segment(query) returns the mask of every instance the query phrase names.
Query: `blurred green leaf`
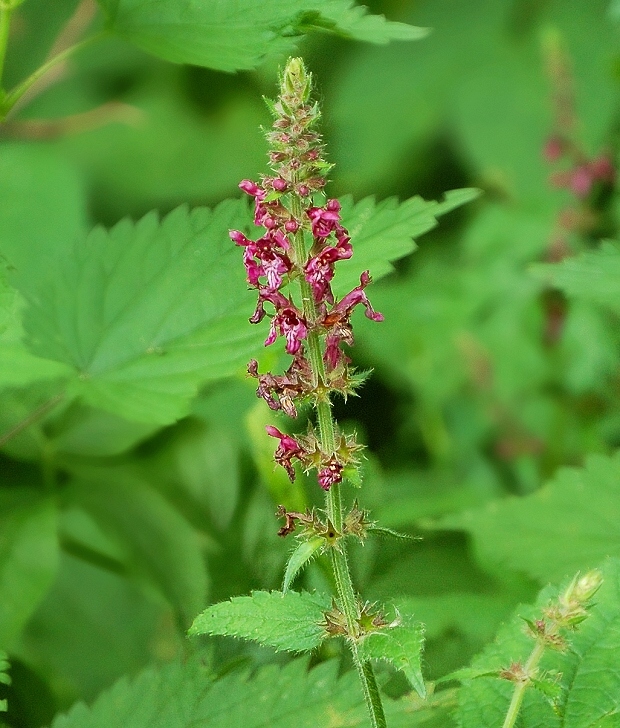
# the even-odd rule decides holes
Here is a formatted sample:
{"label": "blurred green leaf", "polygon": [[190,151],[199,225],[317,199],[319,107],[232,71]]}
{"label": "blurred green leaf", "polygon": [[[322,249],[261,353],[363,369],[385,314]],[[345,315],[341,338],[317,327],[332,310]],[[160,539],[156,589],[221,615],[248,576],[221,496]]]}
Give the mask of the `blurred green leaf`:
{"label": "blurred green leaf", "polygon": [[588,457],[584,468],[560,468],[553,479],[542,488],[530,496],[493,502],[481,509],[444,517],[438,522],[441,528],[463,529],[472,534],[477,555],[482,563],[523,572],[540,581],[558,580],[578,570],[594,567],[606,556],[620,554],[620,544],[616,524],[620,518],[620,452],[612,457],[593,455]]}
{"label": "blurred green leaf", "polygon": [[414,689],[422,698],[426,697],[426,690],[422,676],[421,665],[422,650],[424,641],[424,630],[423,625],[407,615],[401,615],[398,619],[399,623],[394,626],[387,626],[383,630],[369,633],[359,644],[359,653],[362,660],[374,659],[387,661],[397,669],[402,670]]}
{"label": "blurred green leaf", "polygon": [[[0,683],[7,685],[11,685],[11,679],[7,671],[10,667],[6,653],[0,651]],[[7,708],[7,700],[3,698],[0,702],[0,712],[6,712]]]}
{"label": "blurred green leaf", "polygon": [[56,530],[56,507],[51,499],[41,497],[30,489],[0,489],[0,592],[2,596],[0,603],[0,644],[6,647],[13,646],[21,631],[49,589],[55,577],[58,561],[58,546]]}
{"label": "blurred green leaf", "polygon": [[180,615],[182,622],[189,623],[197,611],[204,607],[207,595],[208,575],[198,535],[189,523],[155,490],[125,470],[114,467],[85,470],[79,474],[77,481],[65,490],[64,496],[66,504],[84,509],[104,531],[117,541],[125,553],[127,571],[140,581],[145,580],[156,587]]}
{"label": "blurred green leaf", "polygon": [[23,300],[16,290],[9,285],[2,269],[0,267],[0,388],[9,387],[18,387],[43,379],[53,379],[68,374],[69,370],[61,363],[39,358],[31,354],[21,342],[23,334],[21,318],[21,310],[23,306]]}
{"label": "blurred green leaf", "polygon": [[[607,716],[620,712],[620,672],[616,658],[620,645],[620,560],[608,558],[603,567],[604,582],[596,597],[596,605],[590,609],[590,615],[575,632],[568,635],[571,648],[563,653],[548,649],[543,656],[540,666],[543,671],[555,671],[560,672],[562,689],[557,710],[553,710],[544,696],[535,690],[527,690],[518,723],[525,728],[562,726],[566,728],[586,728],[596,725]],[[472,663],[474,669],[482,673],[498,671],[516,661],[525,662],[533,648],[533,641],[523,629],[523,618],[538,619],[542,610],[559,593],[557,588],[547,587],[540,594],[536,606],[520,606],[512,620],[501,629],[494,644],[490,645]],[[480,677],[464,683],[459,696],[458,722],[462,728],[494,728],[503,722],[515,684],[497,678]]]}
{"label": "blurred green leaf", "polygon": [[377,280],[393,270],[391,262],[403,257],[416,249],[414,239],[438,225],[436,218],[474,199],[480,194],[475,188],[448,191],[443,202],[427,202],[417,195],[400,204],[396,198],[390,198],[377,203],[372,196],[354,204],[350,195],[342,199],[342,221],[349,231],[354,248],[354,258],[340,262],[333,285],[334,292],[342,296],[359,284],[360,273],[368,269]]}
{"label": "blurred green leaf", "polygon": [[532,272],[539,278],[564,291],[569,297],[602,305],[620,314],[620,246],[610,241],[605,241],[598,250],[584,252],[574,257],[568,257],[558,264],[539,264],[532,267]]}
{"label": "blurred green leaf", "polygon": [[61,155],[42,144],[11,143],[3,142],[0,158],[0,198],[4,201],[0,208],[0,252],[3,262],[10,274],[10,280],[22,292],[34,285],[53,268],[56,260],[68,256],[76,240],[84,233],[86,226],[86,202],[82,181],[69,163]]}
{"label": "blurred green leaf", "polygon": [[155,55],[176,63],[188,63],[226,71],[254,68],[268,55],[289,53],[294,49],[297,36],[312,30],[331,31],[351,38],[377,43],[386,43],[391,40],[415,40],[427,34],[424,29],[388,21],[382,16],[366,15],[366,8],[355,5],[349,0],[277,0],[265,5],[258,5],[248,0],[239,0],[233,5],[226,3],[208,6],[184,0],[98,0],[106,14],[109,27],[124,39]]}
{"label": "blurred green leaf", "polygon": [[57,578],[50,591],[28,624],[16,651],[20,659],[30,665],[50,686],[59,706],[68,707],[77,699],[92,701],[97,695],[125,673],[135,673],[151,661],[171,659],[183,649],[183,637],[179,635],[172,610],[151,588],[143,589],[123,576],[69,555],[63,551]]}
{"label": "blurred green leaf", "polygon": [[[74,706],[69,713],[56,718],[51,728],[168,728],[173,725],[183,728],[228,728],[239,725],[249,728],[288,728],[293,715],[297,728],[313,728],[317,725],[347,726],[351,728],[362,728],[367,725],[368,718],[355,671],[339,675],[337,661],[323,662],[308,672],[306,659],[297,659],[282,668],[274,665],[263,667],[251,678],[245,673],[233,672],[216,681],[194,659],[184,664],[177,662],[156,669],[152,667],[130,682],[125,677],[100,697],[90,709],[81,703]],[[386,712],[392,728],[412,728],[421,725],[431,728],[452,725],[448,712],[454,701],[454,693],[447,691],[425,702],[407,699],[386,701]]]}
{"label": "blurred green leaf", "polygon": [[73,401],[62,414],[48,422],[46,431],[51,447],[58,453],[64,455],[75,455],[91,457],[114,456],[127,451],[158,430],[158,425],[130,421],[108,412],[92,408],[78,401]]}
{"label": "blurred green leaf", "polygon": [[224,427],[208,427],[199,422],[191,421],[182,431],[174,446],[173,456],[180,481],[194,500],[207,508],[215,525],[221,529],[227,528],[230,524],[237,506],[240,486],[239,453],[235,440]]}
{"label": "blurred green leaf", "polygon": [[256,330],[247,325],[247,313],[254,305],[242,279],[234,270],[238,264],[236,252],[228,237],[228,228],[241,225],[244,205],[230,201],[212,210],[179,208],[159,223],[156,214],[149,214],[135,225],[125,220],[108,233],[98,228],[62,262],[62,273],[44,284],[30,301],[25,322],[35,353],[69,364],[75,369],[74,390],[92,405],[138,422],[165,424],[185,414],[200,382],[232,374],[258,345]]}
{"label": "blurred green leaf", "polygon": [[324,619],[324,613],[329,607],[329,601],[327,597],[305,592],[300,593],[289,591],[285,593],[257,591],[250,596],[234,597],[229,601],[216,604],[208,608],[195,619],[189,631],[190,635],[208,634],[234,636],[256,641],[262,644],[271,646],[279,650],[298,652],[311,650],[317,647],[328,634],[320,624]]}

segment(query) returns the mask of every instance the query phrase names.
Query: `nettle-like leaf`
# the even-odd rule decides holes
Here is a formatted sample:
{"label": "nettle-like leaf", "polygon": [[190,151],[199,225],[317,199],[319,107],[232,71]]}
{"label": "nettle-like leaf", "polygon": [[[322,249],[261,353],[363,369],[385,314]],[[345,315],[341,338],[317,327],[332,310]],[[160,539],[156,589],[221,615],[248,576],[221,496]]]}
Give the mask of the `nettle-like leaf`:
{"label": "nettle-like leaf", "polygon": [[354,251],[353,258],[339,263],[333,283],[334,292],[341,297],[359,284],[360,272],[368,269],[375,279],[379,279],[393,270],[392,262],[416,250],[414,239],[437,226],[436,218],[478,197],[479,191],[470,187],[447,192],[442,202],[426,201],[417,195],[401,203],[395,198],[389,198],[378,203],[370,196],[355,204],[350,196],[342,197],[342,220],[351,235]]}
{"label": "nettle-like leaf", "polygon": [[565,292],[567,296],[581,299],[603,305],[620,314],[620,245],[611,241],[605,241],[598,250],[584,252],[577,256],[565,258],[562,262],[555,264],[539,264],[531,268],[534,274]]}
{"label": "nettle-like leaf", "polygon": [[[11,679],[7,671],[9,668],[8,656],[4,652],[0,651],[0,684],[11,685]],[[7,700],[3,698],[0,702],[0,712],[6,712],[7,708]]]}
{"label": "nettle-like leaf", "polygon": [[317,536],[309,539],[300,541],[296,546],[289,558],[286,566],[283,583],[283,592],[286,593],[295,578],[300,572],[309,562],[314,557],[319,553],[321,548],[325,546],[325,539],[321,537]]}
{"label": "nettle-like leaf", "polygon": [[[528,688],[521,710],[518,724],[524,728],[586,728],[618,724],[604,722],[611,716],[620,716],[620,665],[617,658],[620,650],[620,560],[614,558],[606,561],[603,567],[603,584],[595,598],[596,604],[590,611],[590,615],[575,632],[568,634],[570,649],[563,653],[548,649],[541,659],[538,689]],[[541,609],[559,594],[556,587],[547,587],[541,593],[535,605],[519,606],[510,622],[501,628],[494,644],[488,646],[472,663],[472,672],[463,672],[464,685],[460,690],[457,717],[461,728],[495,728],[503,723],[515,684],[484,674],[495,673],[516,661],[525,663],[535,644],[524,628],[524,619],[539,619]],[[550,697],[556,700],[555,710],[550,703]],[[466,679],[473,674],[481,675],[473,679]]]}
{"label": "nettle-like leaf", "polygon": [[552,481],[533,494],[522,498],[512,497],[500,502],[495,501],[480,509],[445,517],[439,522],[441,527],[462,529],[472,533],[476,550],[482,561],[492,565],[524,572],[540,581],[561,579],[580,569],[592,568],[608,555],[620,555],[620,536],[617,525],[620,520],[620,452],[611,457],[595,455],[587,457],[585,468],[560,468]]}
{"label": "nettle-like leaf", "polygon": [[56,508],[51,499],[41,497],[33,489],[19,488],[5,488],[0,491],[0,595],[0,645],[10,647],[47,592],[55,577],[58,561],[58,544],[56,530]]}
{"label": "nettle-like leaf", "polygon": [[324,613],[330,606],[329,598],[321,595],[304,592],[300,593],[290,591],[286,593],[257,591],[250,596],[233,597],[230,601],[215,604],[203,611],[194,621],[189,631],[190,636],[204,634],[233,636],[255,641],[282,650],[297,652],[308,651],[317,647],[328,634],[320,624],[324,619]]}
{"label": "nettle-like leaf", "polygon": [[412,40],[425,37],[427,30],[401,23],[388,21],[382,16],[367,15],[366,8],[354,5],[353,0],[272,0],[268,3],[257,3],[252,0],[212,3],[189,0],[99,0],[112,31],[146,51],[169,61],[204,66],[225,71],[255,68],[268,54],[285,54],[292,51],[300,34],[313,30],[330,31],[350,38],[376,43],[386,43],[392,40]]}
{"label": "nettle-like leaf", "polygon": [[[194,659],[184,663],[176,662],[161,668],[148,669],[131,681],[124,678],[98,698],[90,709],[80,702],[65,715],[56,716],[51,728],[204,728],[229,728],[234,725],[249,728],[290,728],[292,721],[297,728],[314,728],[318,725],[363,728],[368,725],[368,719],[356,673],[351,670],[340,677],[337,661],[322,663],[308,672],[308,662],[305,658],[292,661],[283,668],[273,665],[263,667],[250,678],[247,672],[233,672],[216,681]],[[423,703],[408,699],[397,701],[387,699],[385,705],[390,728],[414,728],[420,724],[428,728],[447,728],[453,724],[447,712],[455,705],[454,691],[443,691]]]}
{"label": "nettle-like leaf", "polygon": [[214,210],[178,208],[160,222],[153,212],[135,224],[125,219],[108,232],[97,228],[58,264],[60,270],[30,295],[25,321],[33,353],[69,365],[74,371],[73,388],[87,403],[133,420],[164,425],[186,414],[199,385],[207,380],[232,374],[260,344],[261,331],[247,324],[247,311],[252,311],[254,301],[238,271],[238,252],[228,239],[228,229],[243,224],[248,207],[240,201],[227,201]]}
{"label": "nettle-like leaf", "polygon": [[421,669],[421,656],[424,640],[424,630],[423,625],[407,615],[402,615],[399,619],[399,624],[367,635],[359,644],[359,655],[362,660],[374,659],[387,661],[395,667],[403,672],[415,690],[423,698],[427,695]]}
{"label": "nettle-like leaf", "polygon": [[21,315],[23,300],[19,293],[8,284],[0,268],[0,389],[17,388],[32,384],[36,382],[63,378],[70,374],[71,369],[63,363],[41,358],[32,354],[22,342],[23,334]]}

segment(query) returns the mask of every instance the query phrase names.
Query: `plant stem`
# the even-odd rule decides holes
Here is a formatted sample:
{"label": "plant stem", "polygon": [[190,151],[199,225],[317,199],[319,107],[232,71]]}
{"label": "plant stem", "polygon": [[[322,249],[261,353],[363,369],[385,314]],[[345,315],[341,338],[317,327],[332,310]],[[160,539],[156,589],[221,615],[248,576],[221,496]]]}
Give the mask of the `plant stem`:
{"label": "plant stem", "polygon": [[0,4],[0,88],[2,88],[2,80],[8,40],[12,8]]}
{"label": "plant stem", "polygon": [[[524,696],[526,690],[530,683],[528,680],[516,683],[513,694],[505,720],[503,724],[502,728],[513,728],[515,724]],[[524,667],[525,673],[529,675],[535,670],[545,650],[545,643],[538,639]]]}
{"label": "plant stem", "polygon": [[[351,636],[348,641],[360,680],[365,700],[373,728],[387,728],[383,706],[371,663],[360,659],[355,638],[358,629],[359,607],[348,564],[346,545],[343,539],[339,539],[337,545],[330,550],[331,561],[338,597],[346,619],[348,632]],[[324,399],[319,399],[316,404],[317,417],[321,449],[328,454],[336,450],[336,433],[328,393]],[[309,358],[316,385],[321,388],[326,380],[320,340],[317,330],[312,330],[307,336]],[[326,494],[326,510],[328,519],[339,533],[342,529],[343,513],[340,484],[335,482]],[[311,287],[303,277],[299,279],[304,315],[310,324],[316,321],[317,314]],[[303,231],[299,230],[294,237],[294,249],[298,263],[304,262],[306,254]],[[297,220],[302,219],[303,212],[301,200],[293,194],[292,201],[292,213]]]}
{"label": "plant stem", "polygon": [[67,59],[84,48],[108,35],[107,31],[102,31],[73,45],[54,56],[42,65],[23,81],[7,94],[0,105],[0,121],[4,121],[8,113],[25,93],[42,77],[55,66]]}
{"label": "plant stem", "polygon": [[11,429],[0,436],[0,448],[8,442],[28,427],[42,418],[47,414],[62,401],[65,395],[64,392],[57,395],[45,402],[38,408],[18,423]]}

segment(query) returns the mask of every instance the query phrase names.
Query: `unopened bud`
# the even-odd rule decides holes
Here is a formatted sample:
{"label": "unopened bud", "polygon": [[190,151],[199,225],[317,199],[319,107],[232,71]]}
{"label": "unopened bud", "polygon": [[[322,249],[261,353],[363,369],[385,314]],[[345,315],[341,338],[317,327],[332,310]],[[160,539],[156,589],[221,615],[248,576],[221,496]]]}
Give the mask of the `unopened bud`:
{"label": "unopened bud", "polygon": [[287,63],[282,76],[281,89],[282,95],[295,97],[296,103],[304,103],[309,97],[311,85],[311,74],[308,73],[301,58],[290,58]]}
{"label": "unopened bud", "polygon": [[603,578],[601,570],[595,569],[580,577],[576,576],[573,580],[565,592],[562,598],[566,603],[576,602],[579,604],[584,604],[590,600],[598,590],[602,584]]}

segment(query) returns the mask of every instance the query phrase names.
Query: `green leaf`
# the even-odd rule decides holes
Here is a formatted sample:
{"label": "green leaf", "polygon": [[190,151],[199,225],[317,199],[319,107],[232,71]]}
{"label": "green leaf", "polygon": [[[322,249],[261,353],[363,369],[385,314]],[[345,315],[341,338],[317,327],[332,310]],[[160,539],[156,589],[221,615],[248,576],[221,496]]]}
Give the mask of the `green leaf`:
{"label": "green leaf", "polygon": [[238,251],[228,238],[228,228],[242,226],[247,207],[239,201],[224,202],[214,210],[177,208],[160,223],[153,212],[134,225],[125,219],[109,232],[98,228],[61,261],[59,273],[42,284],[30,299],[25,321],[32,349],[37,354],[70,365],[74,372],[73,389],[90,404],[138,422],[165,424],[185,415],[200,383],[232,374],[259,345],[261,333],[246,323],[254,304],[239,269]]}
{"label": "green leaf", "polygon": [[329,598],[315,594],[291,592],[286,593],[257,591],[250,596],[234,597],[229,601],[216,604],[208,608],[195,619],[189,631],[190,635],[204,634],[233,636],[255,641],[282,650],[297,652],[312,650],[318,646],[327,635],[320,623],[324,620],[324,612],[330,607]]}
{"label": "green leaf", "polygon": [[[18,647],[20,659],[31,667],[67,705],[78,699],[93,701],[97,695],[126,673],[135,674],[152,661],[155,654],[164,655],[180,654],[183,649],[183,637],[177,627],[174,611],[144,579],[139,583],[127,578],[127,572],[117,573],[68,549],[64,529],[58,574],[52,588],[26,626]],[[80,514],[83,523],[78,532],[83,543],[95,545],[103,554],[106,541],[112,547],[113,543],[84,512],[74,508],[70,513],[74,522]],[[112,555],[121,550],[117,547],[107,549]],[[75,535],[78,530],[74,525],[70,532]]]}
{"label": "green leaf", "polygon": [[226,71],[255,68],[267,55],[289,53],[295,48],[297,36],[312,30],[330,31],[350,38],[376,43],[385,43],[391,40],[415,40],[427,34],[424,29],[388,21],[382,16],[366,15],[366,8],[355,6],[351,0],[273,0],[267,4],[258,4],[249,0],[238,0],[234,3],[199,3],[186,0],[98,0],[107,16],[108,25],[116,34],[146,51],[172,62],[198,65]]}
{"label": "green leaf", "polygon": [[[250,678],[247,672],[229,673],[216,682],[195,659],[182,663],[178,661],[163,667],[150,668],[131,680],[124,678],[99,697],[91,708],[79,702],[67,714],[57,716],[51,728],[202,728],[230,728],[235,725],[250,728],[290,728],[292,718],[296,728],[315,728],[319,726],[346,726],[350,728],[365,728],[369,722],[357,675],[353,670],[339,676],[338,661],[323,662],[308,672],[306,659],[293,660],[283,668],[273,665],[262,667]],[[390,728],[414,728],[419,725],[429,728],[446,728],[452,724],[448,712],[454,704],[454,691],[445,691],[422,702],[409,698],[397,701],[386,698],[385,708]]]}
{"label": "green leaf", "polygon": [[599,304],[611,309],[616,313],[620,312],[620,246],[612,241],[605,241],[598,250],[584,252],[577,256],[565,258],[562,262],[555,264],[539,264],[532,267],[532,272],[550,284],[564,291],[568,296]]}
{"label": "green leaf", "polygon": [[4,143],[0,160],[0,197],[3,201],[0,211],[0,252],[14,282],[20,291],[44,275],[55,263],[57,257],[64,257],[69,251],[77,237],[83,234],[86,224],[86,201],[81,181],[77,173],[63,157],[46,146],[21,143]]}
{"label": "green leaf", "polygon": [[368,529],[368,533],[377,536],[387,538],[393,538],[398,540],[413,541],[421,540],[421,537],[417,536],[412,536],[408,534],[401,533],[390,528],[377,526],[375,526]]}
{"label": "green leaf", "polygon": [[389,626],[380,631],[371,633],[364,638],[359,645],[359,653],[362,660],[374,659],[385,660],[404,673],[414,689],[423,698],[427,695],[421,669],[421,656],[424,639],[424,632],[423,625],[409,616],[405,615],[400,618],[398,625],[391,627]]}
{"label": "green leaf", "polygon": [[31,354],[21,342],[23,335],[21,316],[21,310],[23,306],[23,300],[17,291],[9,285],[5,271],[0,266],[0,388],[22,386],[38,380],[51,379],[67,375],[71,370],[61,363],[39,358]]}
{"label": "green leaf", "polygon": [[317,553],[318,550],[325,545],[325,539],[319,537],[315,537],[300,542],[290,556],[287,563],[283,583],[283,592],[286,593],[299,572]]}
{"label": "green leaf", "polygon": [[180,481],[194,499],[208,510],[215,525],[223,530],[230,525],[237,505],[240,483],[240,477],[238,461],[239,457],[238,449],[231,433],[222,425],[218,427],[209,427],[198,421],[190,420],[180,432],[173,451],[174,464]]}
{"label": "green leaf", "polygon": [[8,647],[12,645],[50,587],[56,574],[58,559],[58,549],[56,529],[56,508],[50,499],[40,498],[34,490],[23,488],[5,488],[0,491],[0,595],[0,644]]}
{"label": "green leaf", "polygon": [[417,248],[413,239],[434,228],[437,224],[436,218],[476,198],[480,192],[474,188],[448,191],[443,202],[426,201],[417,195],[400,204],[396,198],[389,198],[376,204],[374,197],[368,197],[355,204],[349,195],[342,198],[342,220],[351,235],[354,252],[352,259],[340,262],[333,283],[334,292],[341,297],[358,284],[361,271],[368,270],[376,280],[394,270],[390,262],[406,256]]}
{"label": "green leaf", "polygon": [[620,555],[620,539],[616,525],[620,519],[620,452],[612,457],[593,455],[588,457],[584,468],[560,468],[552,481],[530,496],[493,502],[483,508],[443,518],[439,522],[441,528],[454,528],[466,530],[472,534],[476,550],[483,563],[524,572],[540,581],[559,580],[580,569],[592,568],[608,555]]}
{"label": "green leaf", "polygon": [[208,586],[208,575],[199,537],[193,527],[158,492],[125,469],[119,467],[84,470],[80,473],[76,482],[65,489],[64,498],[67,503],[88,513],[104,532],[116,542],[124,555],[128,573],[140,581],[147,580],[156,586],[180,616],[181,621],[188,624],[197,611],[205,605]]}
{"label": "green leaf", "polygon": [[[9,685],[11,684],[11,679],[7,671],[9,668],[8,656],[4,652],[0,651],[0,684]],[[0,701],[0,712],[6,712],[8,708],[7,701],[5,698]]]}
{"label": "green leaf", "polygon": [[[543,692],[533,689],[527,691],[519,719],[519,725],[528,728],[561,726],[565,728],[589,728],[596,726],[608,716],[620,713],[620,670],[617,657],[620,646],[620,561],[614,558],[606,561],[603,567],[604,584],[596,594],[596,604],[590,611],[590,616],[580,624],[578,630],[567,635],[571,647],[564,654],[549,649],[544,653],[540,666],[544,676],[561,675],[561,692],[549,685],[542,686]],[[473,661],[474,670],[492,672],[507,667],[514,661],[525,662],[533,648],[533,640],[523,631],[523,617],[535,619],[540,617],[541,610],[558,595],[558,588],[548,587],[540,593],[536,606],[520,606],[510,622],[502,627],[494,643]],[[458,717],[460,728],[494,728],[502,723],[507,711],[514,685],[507,681],[489,677],[479,677],[471,681],[466,680],[460,691]],[[557,698],[555,711],[549,703],[549,697]]]}

